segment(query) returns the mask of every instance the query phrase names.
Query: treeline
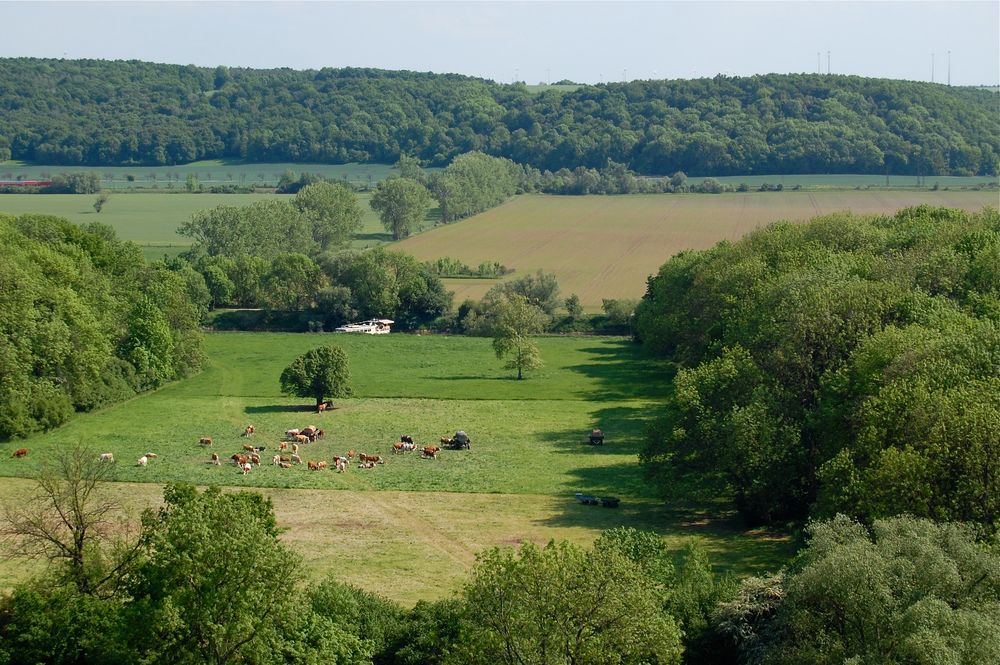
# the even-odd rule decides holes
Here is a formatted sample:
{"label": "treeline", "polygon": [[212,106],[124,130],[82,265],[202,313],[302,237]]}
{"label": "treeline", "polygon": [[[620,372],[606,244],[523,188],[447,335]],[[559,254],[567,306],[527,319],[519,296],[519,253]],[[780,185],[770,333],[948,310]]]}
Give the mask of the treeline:
{"label": "treeline", "polygon": [[197,371],[203,362],[199,324],[201,317],[200,276],[191,269],[172,270],[163,264],[147,264],[136,245],[119,241],[110,227],[96,223],[80,227],[62,219],[40,215],[0,216],[0,331],[0,440],[58,426],[76,411],[84,411],[121,400]]}
{"label": "treeline", "polygon": [[50,563],[36,580],[22,583],[0,599],[0,661],[11,665],[79,663],[336,663],[342,665],[467,665],[471,663],[562,665],[796,664],[953,662],[986,663],[1000,659],[996,622],[1000,592],[1000,553],[968,527],[904,517],[877,521],[871,531],[844,517],[808,526],[809,541],[792,566],[774,575],[739,580],[716,573],[705,551],[693,543],[680,552],[669,551],[659,534],[623,527],[607,530],[588,548],[564,541],[495,548],[482,552],[461,590],[452,597],[407,607],[337,581],[334,575],[307,584],[298,573],[302,559],[281,540],[271,501],[256,493],[166,485],[162,506],[144,513],[140,534],[123,540],[101,529],[76,529],[98,514],[105,522],[115,515],[115,505],[97,499],[90,491],[108,474],[94,453],[79,448],[63,450],[36,489],[31,509],[12,512],[4,529],[22,553],[43,551]]}
{"label": "treeline", "polygon": [[736,242],[674,256],[651,280],[637,312],[637,335],[647,348],[678,363],[673,393],[650,435],[642,459],[652,479],[667,495],[729,494],[748,522],[773,523],[843,513],[867,521],[902,513],[935,519],[977,523],[992,531],[1000,525],[1000,264],[1000,215],[994,207],[977,214],[923,206],[903,210],[891,217],[858,217],[845,213],[815,219],[805,224],[776,224]]}
{"label": "treeline", "polygon": [[833,173],[948,175],[996,174],[1000,150],[1000,120],[993,91],[914,82],[827,75],[774,75],[670,81],[636,81],[533,94],[523,84],[505,85],[470,77],[368,69],[266,70],[165,65],[132,61],[0,59],[0,159],[20,159],[45,164],[87,165],[180,164],[202,159],[238,158],[254,162],[393,163],[404,153],[439,167],[465,152],[480,151],[542,170],[601,168],[611,160],[646,175],[669,175],[678,171],[703,175]]}
{"label": "treeline", "polygon": [[180,268],[193,269],[202,279],[211,307],[263,308],[288,320],[288,314],[294,314],[293,326],[319,331],[331,329],[356,318],[391,317],[404,328],[416,328],[448,312],[452,300],[438,276],[411,256],[378,248],[362,252],[349,249],[350,236],[360,228],[362,211],[355,192],[345,183],[311,182],[288,201],[268,200],[245,206],[220,206],[195,213],[178,231],[195,240],[191,248],[170,263]]}

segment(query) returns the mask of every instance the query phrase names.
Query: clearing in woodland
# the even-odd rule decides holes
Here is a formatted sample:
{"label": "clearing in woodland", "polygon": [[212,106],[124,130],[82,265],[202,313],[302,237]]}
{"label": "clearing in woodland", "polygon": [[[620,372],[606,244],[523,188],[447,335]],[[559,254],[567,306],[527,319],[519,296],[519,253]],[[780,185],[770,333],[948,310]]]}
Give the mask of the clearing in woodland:
{"label": "clearing in woodland", "polygon": [[[626,525],[658,530],[673,547],[697,537],[722,568],[743,574],[779,567],[792,550],[788,539],[745,530],[727,516],[699,506],[665,504],[653,496],[636,461],[646,425],[663,397],[669,368],[642,355],[641,348],[621,338],[538,338],[545,367],[519,382],[494,359],[489,339],[458,337],[217,333],[206,336],[210,364],[201,375],[94,413],[79,415],[59,430],[4,445],[30,449],[27,458],[0,454],[0,476],[30,477],[56,447],[81,442],[97,453],[112,452],[116,460],[111,488],[135,511],[159,502],[164,482],[177,481],[260,489],[272,497],[287,541],[303,554],[308,571],[317,576],[335,571],[340,579],[406,602],[445,596],[462,583],[478,551],[489,546],[562,538],[588,543],[604,528]],[[350,360],[355,397],[337,401],[335,410],[317,414],[307,400],[280,395],[277,379],[283,367],[304,351],[329,342],[343,346]],[[303,463],[284,470],[270,463],[286,430],[311,424],[326,430],[325,437],[299,447]],[[407,433],[420,445],[433,444],[462,428],[473,439],[470,450],[443,450],[436,459],[422,459],[419,451],[394,455],[391,445]],[[332,459],[351,450],[384,457],[385,464],[360,470],[355,459],[346,473],[307,470],[305,462]],[[227,459],[246,445],[264,447],[262,464],[245,476]],[[580,505],[574,492],[621,498],[620,508]],[[18,479],[0,484],[0,500],[22,497],[28,481]],[[8,584],[22,574],[13,562],[0,563],[0,584]],[[585,442],[592,427],[601,427],[608,437],[602,447]],[[144,468],[135,464],[145,452],[158,453]],[[212,450],[225,462],[218,467],[209,462]],[[251,438],[240,436],[249,423],[257,430]],[[211,449],[199,445],[200,437],[213,437]]]}
{"label": "clearing in woodland", "polygon": [[[672,255],[683,250],[707,248],[722,240],[736,240],[758,227],[780,220],[800,221],[845,210],[858,214],[891,214],[904,207],[925,204],[975,210],[999,203],[996,191],[851,191],[837,191],[603,196],[521,196],[477,216],[409,238],[393,246],[423,261],[452,256],[473,267],[483,261],[496,261],[517,270],[507,278],[511,280],[539,269],[556,273],[563,297],[576,293],[587,310],[597,311],[605,298],[639,298],[645,293],[646,280]],[[451,279],[445,281],[458,303],[467,298],[479,299],[496,281]]]}

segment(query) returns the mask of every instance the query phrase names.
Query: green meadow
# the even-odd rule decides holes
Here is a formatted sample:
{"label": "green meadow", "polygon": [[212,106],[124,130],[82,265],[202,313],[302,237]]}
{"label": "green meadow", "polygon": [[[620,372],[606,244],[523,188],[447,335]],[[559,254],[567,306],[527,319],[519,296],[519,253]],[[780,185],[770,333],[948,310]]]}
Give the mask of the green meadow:
{"label": "green meadow", "polygon": [[225,160],[204,160],[176,166],[78,166],[44,165],[18,161],[0,162],[0,180],[25,179],[44,179],[60,173],[89,172],[97,173],[106,189],[147,189],[184,190],[187,176],[194,175],[203,186],[228,185],[274,187],[286,171],[317,174],[329,179],[344,181],[360,186],[370,186],[388,177],[393,171],[393,166],[385,164],[336,164],[252,163],[229,159]]}
{"label": "green meadow", "polygon": [[[113,194],[100,213],[94,212],[95,195],[43,194],[14,194],[0,195],[0,212],[16,215],[32,213],[52,215],[63,217],[75,223],[83,224],[97,221],[112,226],[122,239],[132,241],[142,247],[147,259],[157,259],[165,255],[176,255],[191,245],[191,239],[177,234],[177,228],[196,212],[221,205],[240,206],[268,198],[290,196],[264,193],[243,194],[179,193],[144,193],[122,192]],[[360,248],[391,241],[391,235],[386,232],[377,215],[369,206],[370,193],[358,193],[359,201],[364,214],[362,230],[355,236],[354,246]]]}
{"label": "green meadow", "polygon": [[[158,503],[163,482],[181,481],[260,490],[271,496],[288,541],[303,554],[310,575],[342,570],[344,579],[405,602],[446,595],[459,586],[479,550],[488,546],[564,538],[587,544],[604,528],[627,525],[656,530],[678,549],[691,539],[700,540],[723,568],[743,573],[777,568],[792,551],[788,537],[744,529],[718,506],[665,504],[648,490],[637,460],[647,422],[656,414],[671,368],[644,356],[640,347],[622,338],[544,337],[537,340],[546,365],[520,382],[494,358],[489,339],[444,336],[214,333],[206,336],[209,362],[202,374],[94,413],[80,414],[60,429],[16,442],[31,451],[24,459],[0,455],[1,497],[24,496],[27,481],[57,447],[81,443],[96,453],[112,452],[116,459],[111,488],[134,513]],[[336,402],[334,411],[317,414],[308,400],[281,395],[278,374],[298,354],[328,342],[341,345],[350,357],[354,396]],[[369,469],[307,471],[305,464],[284,470],[270,463],[285,430],[313,424],[325,430],[325,437],[300,448],[302,460],[327,460],[351,450],[384,456],[385,464]],[[418,453],[392,454],[392,444],[408,433],[420,444],[436,443],[461,428],[473,438],[471,450],[443,450],[437,459],[422,459]],[[264,464],[245,476],[231,463],[210,464],[210,451],[227,458],[248,443],[264,447]],[[619,509],[580,505],[574,498],[575,491],[621,498]],[[589,446],[587,436],[592,427],[602,427],[608,436],[603,446]],[[428,557],[445,558],[440,570],[418,574]],[[0,584],[17,579],[20,572],[0,563]],[[144,468],[135,466],[138,457],[150,451],[159,455]],[[405,576],[412,567],[415,577],[384,579],[370,571]],[[215,439],[211,450],[197,444],[204,435]],[[249,440],[240,435],[252,423],[258,432]]]}

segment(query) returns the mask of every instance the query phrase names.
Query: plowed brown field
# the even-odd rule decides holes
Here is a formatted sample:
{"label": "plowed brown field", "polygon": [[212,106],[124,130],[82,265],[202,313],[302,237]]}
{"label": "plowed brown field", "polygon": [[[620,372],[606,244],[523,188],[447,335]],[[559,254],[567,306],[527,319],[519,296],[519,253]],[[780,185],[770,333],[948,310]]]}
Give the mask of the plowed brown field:
{"label": "plowed brown field", "polygon": [[[705,249],[724,239],[736,240],[755,228],[780,220],[799,221],[844,210],[859,214],[890,214],[904,207],[925,204],[975,210],[1000,202],[996,191],[851,191],[660,195],[598,196],[567,197],[539,195],[521,196],[480,215],[412,237],[394,246],[424,261],[450,256],[474,266],[483,261],[498,261],[517,270],[510,279],[541,269],[556,273],[564,297],[575,292],[589,311],[599,310],[602,298],[640,297],[644,292],[646,281],[671,255],[686,249]],[[458,302],[467,297],[479,298],[496,282],[492,280],[445,280]]]}

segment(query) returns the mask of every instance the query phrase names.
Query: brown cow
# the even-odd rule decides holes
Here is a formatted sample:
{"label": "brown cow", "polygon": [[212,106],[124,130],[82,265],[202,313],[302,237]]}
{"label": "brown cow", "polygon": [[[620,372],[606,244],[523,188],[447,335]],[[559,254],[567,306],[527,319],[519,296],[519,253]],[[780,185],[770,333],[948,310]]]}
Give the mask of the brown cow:
{"label": "brown cow", "polygon": [[292,456],[291,454],[291,462],[296,464],[300,464],[303,462],[302,461],[301,457],[297,454],[293,454]]}
{"label": "brown cow", "polygon": [[285,436],[287,439],[291,439],[296,436],[300,433],[298,429],[290,429],[285,431]]}
{"label": "brown cow", "polygon": [[299,444],[307,444],[310,440],[308,435],[298,434],[291,438]]}
{"label": "brown cow", "polygon": [[359,462],[370,462],[380,464],[384,464],[384,460],[380,456],[376,455],[368,455],[364,453],[359,453]]}
{"label": "brown cow", "polygon": [[346,457],[337,457],[333,459],[338,473],[342,473],[346,471],[348,461]]}
{"label": "brown cow", "polygon": [[230,459],[234,461],[238,467],[242,467],[249,462],[249,457],[246,455],[237,453],[237,454],[232,455]]}
{"label": "brown cow", "polygon": [[352,449],[347,452],[347,456],[349,460],[353,460],[356,454],[354,450]]}
{"label": "brown cow", "polygon": [[288,469],[292,467],[292,464],[288,462],[279,462],[279,467],[283,469]]}
{"label": "brown cow", "polygon": [[317,404],[317,411],[319,412],[323,412],[327,410],[327,404],[324,402]]}
{"label": "brown cow", "polygon": [[248,452],[253,453],[257,452],[255,447],[248,444],[244,444],[242,447],[244,451]]}
{"label": "brown cow", "polygon": [[328,463],[324,460],[320,460],[317,465],[319,469],[324,469],[328,468]]}
{"label": "brown cow", "polygon": [[221,463],[220,458],[218,454],[213,452],[211,458],[211,463],[215,465],[220,465]]}
{"label": "brown cow", "polygon": [[20,458],[25,456],[29,453],[27,448],[20,448],[13,452],[13,458]]}
{"label": "brown cow", "polygon": [[252,464],[259,466],[261,463],[261,458],[259,454],[258,453],[254,453],[250,455],[250,460]]}
{"label": "brown cow", "polygon": [[315,437],[318,438],[324,438],[325,436],[325,430],[323,429],[318,429],[316,432]]}
{"label": "brown cow", "polygon": [[243,436],[248,437],[252,436],[254,434],[255,430],[254,426],[251,424],[246,427],[244,431]]}
{"label": "brown cow", "polygon": [[307,465],[309,470],[319,470],[320,468],[317,462],[312,460],[308,460]]}
{"label": "brown cow", "polygon": [[281,441],[283,442],[280,442],[278,447],[280,452],[288,449],[288,445],[287,442]]}
{"label": "brown cow", "polygon": [[437,455],[440,450],[439,446],[426,446],[422,448],[421,455],[422,458],[437,458]]}
{"label": "brown cow", "polygon": [[199,440],[199,444],[205,446],[209,446],[213,444],[213,439],[210,437],[201,437]]}

